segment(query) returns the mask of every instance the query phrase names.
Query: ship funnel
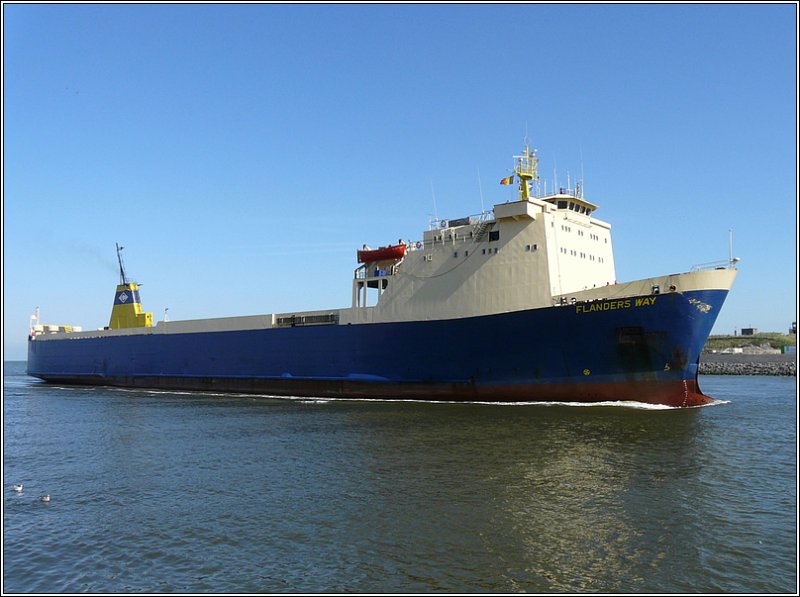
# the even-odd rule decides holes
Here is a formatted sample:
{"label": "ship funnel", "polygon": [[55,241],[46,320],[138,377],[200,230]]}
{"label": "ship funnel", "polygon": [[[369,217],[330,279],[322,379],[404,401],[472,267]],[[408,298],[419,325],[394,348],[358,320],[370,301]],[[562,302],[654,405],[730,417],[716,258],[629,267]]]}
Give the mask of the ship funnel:
{"label": "ship funnel", "polygon": [[139,295],[139,285],[127,279],[121,255],[122,247],[116,244],[117,254],[120,270],[120,284],[117,285],[109,325],[109,329],[144,327],[151,327],[153,323],[152,312],[143,312]]}

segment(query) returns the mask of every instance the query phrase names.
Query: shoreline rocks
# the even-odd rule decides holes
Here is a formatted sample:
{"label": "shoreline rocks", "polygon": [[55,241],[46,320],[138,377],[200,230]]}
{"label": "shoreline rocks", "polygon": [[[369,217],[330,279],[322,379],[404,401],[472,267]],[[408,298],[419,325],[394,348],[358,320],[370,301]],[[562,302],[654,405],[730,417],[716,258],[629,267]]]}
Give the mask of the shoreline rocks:
{"label": "shoreline rocks", "polygon": [[796,354],[740,354],[702,353],[699,366],[699,373],[710,375],[761,375],[784,376],[796,376],[796,369],[797,363]]}

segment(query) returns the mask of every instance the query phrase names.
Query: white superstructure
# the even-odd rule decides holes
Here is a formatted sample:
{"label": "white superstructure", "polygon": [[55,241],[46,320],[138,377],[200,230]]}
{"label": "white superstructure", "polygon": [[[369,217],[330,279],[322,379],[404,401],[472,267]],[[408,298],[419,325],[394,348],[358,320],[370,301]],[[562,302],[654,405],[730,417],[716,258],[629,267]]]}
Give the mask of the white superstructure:
{"label": "white superstructure", "polygon": [[353,283],[353,308],[346,314],[342,311],[342,322],[352,323],[455,318],[550,306],[554,296],[615,284],[615,274],[610,225],[591,216],[596,206],[580,198],[563,193],[546,197],[523,199],[494,206],[494,217],[481,216],[443,222],[439,227],[426,231],[422,241],[413,244],[404,258],[396,263],[367,263],[356,270]]}
{"label": "white superstructure", "polygon": [[[534,197],[530,185],[537,180],[537,156],[526,147],[523,155],[516,157],[515,173],[519,186],[519,200],[495,205],[492,213],[435,223],[420,242],[412,243],[405,257],[397,262],[368,263],[358,268],[354,275],[352,309],[341,314],[342,322],[357,323],[456,318],[551,306],[554,297],[616,283],[610,225],[592,216],[597,206],[584,198],[580,189],[560,189],[558,193]],[[503,180],[510,184],[514,176]]]}

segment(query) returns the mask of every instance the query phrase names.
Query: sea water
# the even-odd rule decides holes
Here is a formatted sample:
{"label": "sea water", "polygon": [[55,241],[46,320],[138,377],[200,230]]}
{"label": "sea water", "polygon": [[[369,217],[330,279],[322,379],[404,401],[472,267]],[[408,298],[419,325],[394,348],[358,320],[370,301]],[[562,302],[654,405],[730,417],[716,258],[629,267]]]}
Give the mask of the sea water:
{"label": "sea water", "polygon": [[797,592],[797,379],[768,377],[700,377],[701,389],[718,400],[713,406],[691,409],[654,409],[633,403],[575,408],[569,404],[507,405],[290,399],[47,385],[24,375],[24,363],[4,363],[3,592],[306,592],[616,592],[635,593],[712,592],[767,593]]}

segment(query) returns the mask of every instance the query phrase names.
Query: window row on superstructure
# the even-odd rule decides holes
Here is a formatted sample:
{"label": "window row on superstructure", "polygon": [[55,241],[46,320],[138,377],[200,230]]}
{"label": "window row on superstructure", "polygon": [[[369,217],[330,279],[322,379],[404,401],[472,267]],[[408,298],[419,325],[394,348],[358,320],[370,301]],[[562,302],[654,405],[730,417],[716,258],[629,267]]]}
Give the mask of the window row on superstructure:
{"label": "window row on superstructure", "polygon": [[[562,224],[561,227],[562,231],[567,232],[572,232],[572,227],[564,224]],[[600,241],[600,236],[594,233],[590,233],[589,236],[591,240]],[[585,233],[582,229],[577,231],[578,236],[585,236]],[[605,238],[605,242],[607,243],[609,239]]]}
{"label": "window row on superstructure", "polygon": [[585,205],[580,204],[576,202],[564,200],[558,200],[557,205],[557,209],[568,209],[576,212],[581,214],[590,215],[593,210],[589,207]]}
{"label": "window row on superstructure", "polygon": [[589,261],[596,261],[600,263],[604,263],[604,258],[602,257],[589,254],[575,250],[562,247],[560,249],[560,253],[591,260]]}

